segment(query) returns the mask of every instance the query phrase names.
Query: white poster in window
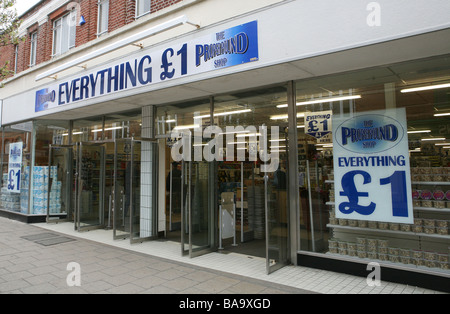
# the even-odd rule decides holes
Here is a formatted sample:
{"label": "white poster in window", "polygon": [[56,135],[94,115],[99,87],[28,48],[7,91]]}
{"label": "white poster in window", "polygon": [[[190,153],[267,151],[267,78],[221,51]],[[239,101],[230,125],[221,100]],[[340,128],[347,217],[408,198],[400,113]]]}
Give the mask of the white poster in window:
{"label": "white poster in window", "polygon": [[16,143],[11,143],[9,146],[9,154],[8,173],[8,177],[7,188],[9,192],[16,193],[20,193],[20,182],[21,174],[22,160],[23,142],[18,142]]}
{"label": "white poster in window", "polygon": [[324,111],[322,112],[313,112],[305,113],[305,133],[316,138],[318,141],[318,143],[331,143],[332,121],[332,111]]}
{"label": "white poster in window", "polygon": [[333,117],[333,123],[335,187],[335,203],[336,217],[347,219],[412,224],[414,223],[412,197],[409,153],[406,115],[405,108],[366,112],[343,118]]}

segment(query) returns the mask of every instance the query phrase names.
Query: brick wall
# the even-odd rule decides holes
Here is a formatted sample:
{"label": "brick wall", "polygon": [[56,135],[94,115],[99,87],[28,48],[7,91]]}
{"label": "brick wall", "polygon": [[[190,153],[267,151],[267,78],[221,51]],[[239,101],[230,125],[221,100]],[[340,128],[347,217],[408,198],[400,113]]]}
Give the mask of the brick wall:
{"label": "brick wall", "polygon": [[152,0],[151,5],[151,13],[153,13],[160,10],[175,4],[182,1],[183,0]]}
{"label": "brick wall", "polygon": [[[55,19],[59,18],[68,12],[65,5],[49,14],[48,21],[39,26],[37,24],[30,27],[24,41],[19,43],[19,55],[17,65],[17,72],[19,73],[29,68],[30,58],[30,37],[32,32],[36,31],[38,32],[36,65],[51,60],[52,56],[53,38],[53,23]],[[79,16],[83,16],[87,23],[81,26],[77,26],[76,35],[76,47],[80,46],[97,38],[98,0],[72,0],[79,4],[81,9]],[[111,32],[135,21],[136,0],[109,0],[109,20],[108,31]],[[9,69],[14,70],[14,45],[10,45],[5,47],[0,47],[0,64],[4,65],[5,61],[9,61]],[[182,1],[183,0],[151,0],[151,13],[153,13]],[[27,19],[52,0],[45,0],[40,3],[33,9],[22,16],[23,19]]]}
{"label": "brick wall", "polygon": [[[80,5],[81,11],[77,16],[83,16],[86,22],[85,24],[81,26],[77,26],[76,33],[76,46],[80,46],[84,44],[97,38],[97,26],[98,4],[98,0],[84,0],[80,1]],[[79,21],[78,19],[77,24],[78,25]]]}
{"label": "brick wall", "polygon": [[5,47],[0,47],[0,66],[2,66],[8,63],[7,69],[12,71],[13,69],[14,71],[14,47],[12,44],[11,46]]}

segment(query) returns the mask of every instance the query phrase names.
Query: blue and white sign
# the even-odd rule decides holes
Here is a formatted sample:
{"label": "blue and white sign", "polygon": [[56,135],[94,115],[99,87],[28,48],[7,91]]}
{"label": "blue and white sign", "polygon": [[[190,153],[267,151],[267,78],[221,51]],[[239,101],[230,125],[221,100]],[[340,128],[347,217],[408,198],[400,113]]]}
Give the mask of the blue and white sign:
{"label": "blue and white sign", "polygon": [[73,104],[85,100],[106,95],[117,92],[150,85],[172,80],[183,77],[252,62],[259,60],[258,37],[258,24],[256,20],[248,23],[215,33],[187,42],[177,44],[159,51],[143,50],[132,57],[128,56],[112,63],[105,67],[100,67],[59,82],[36,91],[35,112],[39,112],[65,105]]}
{"label": "blue and white sign", "polygon": [[22,163],[23,142],[18,142],[16,143],[11,143],[9,146],[9,153],[8,172],[7,191],[15,193],[20,193],[20,183]]}
{"label": "blue and white sign", "polygon": [[333,150],[335,179],[335,201],[336,217],[348,219],[411,224],[414,224],[411,184],[409,153],[407,130],[406,112],[405,108],[368,112],[357,114],[350,118],[333,117],[333,134],[334,146]]}

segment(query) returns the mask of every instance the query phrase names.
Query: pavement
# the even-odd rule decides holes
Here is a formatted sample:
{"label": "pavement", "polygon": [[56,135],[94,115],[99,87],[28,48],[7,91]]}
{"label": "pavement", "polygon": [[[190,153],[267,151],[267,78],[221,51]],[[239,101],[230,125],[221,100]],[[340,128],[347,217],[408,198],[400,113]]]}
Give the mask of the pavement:
{"label": "pavement", "polygon": [[265,260],[237,254],[210,253],[193,259],[181,256],[179,243],[167,241],[155,241],[132,245],[128,240],[112,241],[112,230],[99,230],[82,233],[74,232],[72,223],[46,224],[37,224],[31,225],[0,217],[0,294],[194,294],[269,295],[280,294],[291,295],[324,293],[329,294],[369,294],[373,293],[396,294],[439,294],[439,292],[425,289],[392,283],[383,283],[381,287],[369,287],[364,278],[295,266],[288,266],[270,275],[265,275]]}
{"label": "pavement", "polygon": [[[169,260],[62,234],[11,220],[0,218],[0,293],[25,294],[141,294],[208,294],[212,293],[241,294],[271,294],[276,293],[303,294],[309,291],[271,283]],[[80,280],[76,281],[78,273]]]}

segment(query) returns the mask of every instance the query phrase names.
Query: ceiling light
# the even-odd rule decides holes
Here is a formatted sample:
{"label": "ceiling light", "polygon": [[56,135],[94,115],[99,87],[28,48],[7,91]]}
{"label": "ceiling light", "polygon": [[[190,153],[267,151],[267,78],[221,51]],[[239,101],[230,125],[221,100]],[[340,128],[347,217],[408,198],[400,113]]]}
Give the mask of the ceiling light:
{"label": "ceiling light", "polygon": [[[105,128],[105,131],[108,131],[122,129],[123,127],[121,126],[117,126],[119,127],[115,127]],[[90,132],[95,133],[96,133],[104,131],[101,129],[95,129]]]}
{"label": "ceiling light", "polygon": [[434,114],[435,117],[450,116],[450,113],[443,113],[441,114]]}
{"label": "ceiling light", "polygon": [[[272,116],[269,118],[272,120],[284,120],[288,119],[289,116],[286,114],[282,115],[278,115]],[[303,118],[305,115],[305,113],[298,113],[297,116],[297,118]]]}
{"label": "ceiling light", "polygon": [[[317,100],[313,100],[304,102],[297,103],[297,106],[303,106],[308,105],[325,103],[330,102],[344,101],[347,100],[361,99],[363,97],[360,95],[357,95],[353,96],[334,97],[326,98],[322,98]],[[284,105],[278,105],[277,108],[286,108],[289,106],[286,104]]]}
{"label": "ceiling light", "polygon": [[445,138],[425,138],[420,140],[424,141],[443,141],[447,139]]}
{"label": "ceiling light", "polygon": [[431,130],[420,130],[416,131],[409,131],[406,133],[410,134],[414,134],[427,133],[431,133]]}
{"label": "ceiling light", "polygon": [[269,148],[274,149],[286,148],[286,146],[272,146]]}
{"label": "ceiling light", "polygon": [[[217,113],[214,114],[214,117],[225,116],[237,114],[247,113],[253,111],[250,109],[243,109],[245,110],[240,110],[227,112]],[[196,119],[210,118],[210,114],[206,115],[196,116],[193,118]]]}
{"label": "ceiling light", "polygon": [[261,134],[259,133],[248,133],[246,134],[239,134],[235,136],[240,138],[243,137],[252,137],[261,136]]}
{"label": "ceiling light", "polygon": [[435,85],[421,87],[406,89],[401,90],[401,93],[408,93],[422,91],[433,90],[437,89],[450,88],[450,83],[445,84]]}
{"label": "ceiling light", "polygon": [[287,140],[285,139],[279,139],[275,140],[269,140],[269,142],[284,142]]}
{"label": "ceiling light", "polygon": [[198,128],[201,126],[197,125],[187,125],[183,126],[178,126],[173,129],[173,130],[177,131],[181,130],[185,130]]}
{"label": "ceiling light", "polygon": [[242,131],[235,131],[229,132],[219,133],[219,135],[226,135],[235,134],[250,133],[250,131],[246,130]]}
{"label": "ceiling light", "polygon": [[[85,132],[80,132],[82,131],[78,132],[73,132],[72,135],[80,135],[84,133]],[[68,136],[69,134],[68,133],[64,133],[64,134],[61,135],[63,136]]]}

